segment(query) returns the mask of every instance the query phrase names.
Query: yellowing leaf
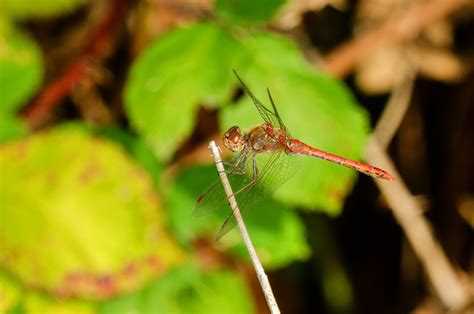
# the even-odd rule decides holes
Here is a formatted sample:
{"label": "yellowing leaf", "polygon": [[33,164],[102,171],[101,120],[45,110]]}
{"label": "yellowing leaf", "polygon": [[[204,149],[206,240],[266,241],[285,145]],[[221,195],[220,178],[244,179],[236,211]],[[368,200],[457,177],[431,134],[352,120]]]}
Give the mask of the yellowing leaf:
{"label": "yellowing leaf", "polygon": [[52,17],[60,14],[69,12],[86,2],[85,0],[38,0],[34,1],[22,0],[0,0],[0,11],[9,16],[16,18],[29,18],[33,17],[40,18]]}
{"label": "yellowing leaf", "polygon": [[0,200],[0,264],[26,284],[42,288],[60,295],[74,295],[92,298],[100,298],[131,290],[165,271],[180,259],[180,252],[165,230],[159,201],[153,191],[151,180],[145,171],[135,165],[122,149],[112,142],[90,136],[85,132],[66,127],[45,132],[0,147]]}

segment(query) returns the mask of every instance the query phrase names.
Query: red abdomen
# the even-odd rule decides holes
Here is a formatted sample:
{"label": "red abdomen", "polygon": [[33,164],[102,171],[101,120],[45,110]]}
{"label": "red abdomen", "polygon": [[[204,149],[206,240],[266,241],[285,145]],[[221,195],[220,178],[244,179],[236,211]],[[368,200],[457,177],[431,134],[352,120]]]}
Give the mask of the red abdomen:
{"label": "red abdomen", "polygon": [[287,146],[289,153],[314,157],[319,158],[342,165],[349,168],[356,170],[365,174],[372,177],[377,178],[393,181],[394,177],[387,172],[379,168],[373,166],[332,154],[323,151],[312,147],[300,141],[292,138]]}

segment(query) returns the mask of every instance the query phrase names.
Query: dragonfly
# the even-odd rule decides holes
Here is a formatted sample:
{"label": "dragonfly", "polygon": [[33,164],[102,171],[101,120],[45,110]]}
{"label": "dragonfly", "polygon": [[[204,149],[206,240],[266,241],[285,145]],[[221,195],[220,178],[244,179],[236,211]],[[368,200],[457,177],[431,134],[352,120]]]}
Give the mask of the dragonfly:
{"label": "dragonfly", "polygon": [[[243,132],[238,126],[232,126],[222,136],[224,146],[229,150],[236,153],[234,157],[225,162],[227,175],[234,192],[235,197],[243,215],[259,201],[270,195],[284,183],[296,172],[298,161],[291,156],[308,156],[318,158],[350,168],[377,179],[393,181],[394,177],[386,171],[371,165],[349,159],[314,148],[291,136],[278,111],[269,89],[267,87],[267,94],[272,108],[267,108],[261,101],[257,99],[235,70],[233,71],[243,90],[251,99],[264,122],[254,127],[247,132]],[[193,209],[193,216],[198,217],[212,212],[224,210],[229,212],[216,237],[217,241],[232,229],[236,223],[235,219],[228,203],[228,199],[219,180],[218,180],[199,196]]]}

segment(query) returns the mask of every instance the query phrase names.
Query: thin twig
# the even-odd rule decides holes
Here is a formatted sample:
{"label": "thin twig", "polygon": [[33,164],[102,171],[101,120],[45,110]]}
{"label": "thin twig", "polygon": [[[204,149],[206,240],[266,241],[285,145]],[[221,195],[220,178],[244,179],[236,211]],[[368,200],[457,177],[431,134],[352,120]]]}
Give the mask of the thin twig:
{"label": "thin twig", "polygon": [[422,210],[410,192],[388,156],[380,146],[375,138],[371,137],[366,148],[365,156],[366,160],[379,166],[388,171],[395,176],[397,180],[389,183],[379,180],[375,181],[388,203],[396,219],[403,230],[415,253],[419,258],[436,293],[444,305],[450,309],[454,310],[459,309],[466,305],[469,296],[467,291],[463,287],[456,275],[455,271],[432,233],[428,223],[422,214]]}
{"label": "thin twig", "polygon": [[231,187],[227,177],[225,171],[219,152],[219,150],[215,142],[212,140],[209,144],[217,169],[234,216],[236,220],[238,227],[248,251],[261,286],[271,313],[280,313],[279,309],[266,274],[253,246],[242,217]]}
{"label": "thin twig", "polygon": [[393,138],[401,123],[409,107],[413,89],[414,81],[416,77],[416,71],[412,65],[407,62],[401,61],[399,67],[400,71],[403,71],[403,77],[399,84],[394,88],[382,114],[377,123],[373,132],[373,136],[377,139],[378,144],[384,149],[386,149]]}
{"label": "thin twig", "polygon": [[415,70],[405,67],[405,78],[398,87],[394,90],[382,115],[378,122],[373,134],[367,144],[365,155],[366,160],[383,168],[393,174],[398,179],[388,184],[380,180],[374,180],[387,201],[398,223],[402,228],[415,253],[419,258],[436,293],[445,306],[451,309],[460,309],[468,302],[468,293],[458,279],[452,266],[434,236],[430,231],[429,224],[422,214],[422,210],[409,190],[387,154],[384,150],[388,145],[399,126],[409,106],[415,75]]}

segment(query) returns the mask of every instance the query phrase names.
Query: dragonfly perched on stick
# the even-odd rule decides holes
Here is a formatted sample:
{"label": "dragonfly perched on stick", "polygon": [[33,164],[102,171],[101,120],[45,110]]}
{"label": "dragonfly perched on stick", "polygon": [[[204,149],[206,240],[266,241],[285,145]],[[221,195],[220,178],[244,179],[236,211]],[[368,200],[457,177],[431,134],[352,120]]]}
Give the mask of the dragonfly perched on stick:
{"label": "dragonfly perched on stick", "polygon": [[[226,172],[234,192],[235,197],[243,214],[260,200],[269,195],[290,178],[294,173],[297,167],[297,160],[291,156],[301,155],[319,158],[353,169],[375,178],[393,181],[394,177],[387,172],[377,167],[349,159],[314,148],[292,137],[279,114],[269,90],[267,92],[271,106],[271,110],[263,105],[254,95],[240,77],[234,69],[233,71],[243,89],[253,102],[264,122],[244,134],[238,126],[231,127],[224,133],[222,138],[225,147],[236,154],[231,160],[225,163],[227,167]],[[227,197],[219,181],[216,181],[211,187],[198,198],[193,210],[193,216],[200,216],[218,210],[225,210],[229,213],[216,238],[218,240],[235,226],[235,220],[228,204]]]}

